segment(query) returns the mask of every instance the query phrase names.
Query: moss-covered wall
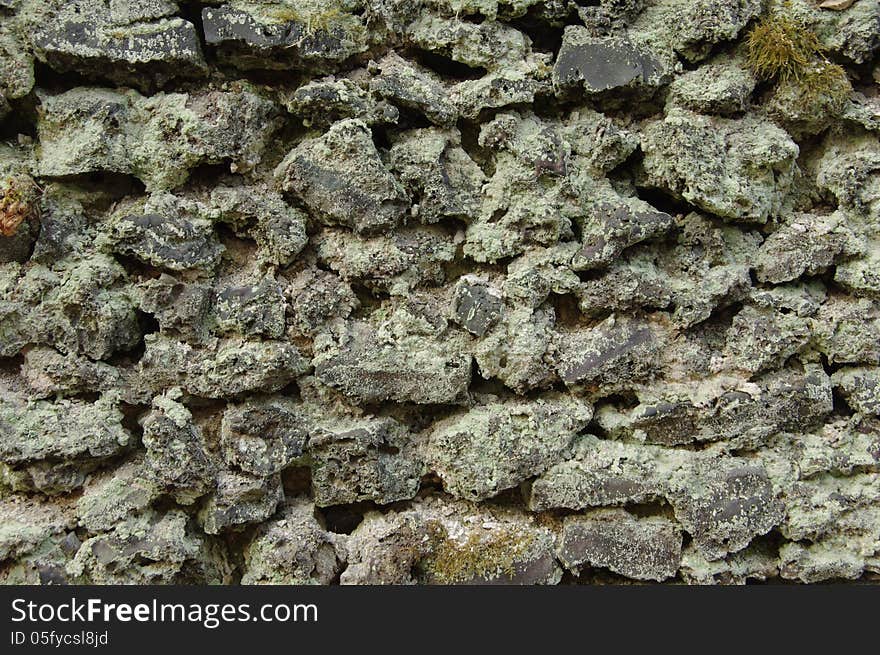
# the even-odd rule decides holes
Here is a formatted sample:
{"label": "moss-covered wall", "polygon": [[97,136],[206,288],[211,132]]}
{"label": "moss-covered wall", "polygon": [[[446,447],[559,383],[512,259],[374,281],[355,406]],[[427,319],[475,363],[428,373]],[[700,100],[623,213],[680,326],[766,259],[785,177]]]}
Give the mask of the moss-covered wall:
{"label": "moss-covered wall", "polygon": [[880,552],[880,3],[753,0],[452,0],[0,0],[0,583],[582,583],[878,580]]}

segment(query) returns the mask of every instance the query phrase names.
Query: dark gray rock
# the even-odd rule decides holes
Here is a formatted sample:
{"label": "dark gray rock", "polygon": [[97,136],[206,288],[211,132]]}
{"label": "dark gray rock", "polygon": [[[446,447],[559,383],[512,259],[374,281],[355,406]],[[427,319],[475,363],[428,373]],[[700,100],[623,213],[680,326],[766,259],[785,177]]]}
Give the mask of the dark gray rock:
{"label": "dark gray rock", "polygon": [[606,568],[632,579],[662,581],[675,576],[681,562],[682,534],[673,521],[659,517],[639,518],[623,510],[596,510],[588,514],[569,516],[565,519],[558,549],[559,558],[566,567],[576,572],[584,565]]}
{"label": "dark gray rock", "polygon": [[559,374],[565,384],[573,387],[602,388],[606,390],[631,384],[635,381],[644,379],[657,369],[658,364],[656,356],[663,340],[658,336],[657,329],[648,322],[612,316],[591,329],[557,333],[554,363]]}
{"label": "dark gray rock", "polygon": [[110,80],[117,83],[133,85],[146,90],[162,85],[172,77],[203,77],[207,72],[196,28],[188,21],[175,17],[150,16],[149,12],[121,15],[118,4],[108,10],[106,4],[92,0],[76,0],[62,4],[58,14],[36,22],[31,38],[35,54],[42,61],[62,72],[72,71]]}
{"label": "dark gray rock", "polygon": [[234,2],[218,7],[206,7],[201,10],[206,43],[217,48],[218,54],[222,59],[244,69],[286,69],[296,64],[322,70],[367,49],[366,30],[359,17],[347,12],[341,2],[331,2],[329,6],[307,5],[300,8],[282,6],[261,8],[252,6],[238,8]]}
{"label": "dark gray rock", "polygon": [[560,92],[573,87],[588,94],[593,94],[630,85],[657,85],[663,71],[663,64],[647,49],[633,43],[624,37],[596,37],[582,26],[568,26],[565,30],[563,41],[555,62],[553,72],[553,83]]}
{"label": "dark gray rock", "polygon": [[501,292],[476,276],[463,276],[456,285],[452,305],[452,317],[457,323],[476,336],[481,337],[497,323],[503,310],[503,300],[501,296]]}
{"label": "dark gray rock", "polygon": [[301,456],[308,437],[310,423],[298,405],[283,397],[268,397],[263,399],[230,406],[224,413],[221,425],[220,438],[224,459],[228,465],[237,467],[248,473],[259,476],[267,476],[280,472]]}
{"label": "dark gray rock", "polygon": [[344,120],[335,124],[321,137],[304,141],[290,152],[276,169],[275,176],[282,190],[296,194],[322,223],[347,225],[359,233],[372,233],[386,231],[400,223],[407,209],[408,199],[401,185],[384,166],[374,145],[369,128],[360,120]]}
{"label": "dark gray rock", "polygon": [[209,222],[156,214],[121,216],[113,225],[112,239],[117,252],[132,255],[145,262],[174,271],[179,271],[196,268],[211,269],[219,260],[222,249]]}
{"label": "dark gray rock", "polygon": [[630,201],[619,204],[597,203],[582,224],[582,247],[572,258],[572,269],[577,270],[588,270],[609,265],[627,248],[642,241],[662,235],[673,227],[674,221],[670,215],[656,210],[646,203]]}

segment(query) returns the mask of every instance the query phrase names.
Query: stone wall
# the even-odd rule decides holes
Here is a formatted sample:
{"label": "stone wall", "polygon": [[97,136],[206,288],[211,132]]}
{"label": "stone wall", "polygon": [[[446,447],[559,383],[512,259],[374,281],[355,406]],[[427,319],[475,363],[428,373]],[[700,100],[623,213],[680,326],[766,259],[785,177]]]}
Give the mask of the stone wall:
{"label": "stone wall", "polygon": [[[753,0],[377,0],[0,0],[0,580],[4,583],[276,583],[367,584],[877,581],[880,555],[880,104],[877,91],[880,7],[876,0],[770,3]],[[760,42],[760,27],[794,30],[805,55],[779,40]]]}

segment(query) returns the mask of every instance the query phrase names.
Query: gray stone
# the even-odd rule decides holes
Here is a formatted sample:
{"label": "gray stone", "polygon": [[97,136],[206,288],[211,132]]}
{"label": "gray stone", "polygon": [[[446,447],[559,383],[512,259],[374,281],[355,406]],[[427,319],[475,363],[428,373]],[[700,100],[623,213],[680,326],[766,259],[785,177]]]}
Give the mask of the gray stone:
{"label": "gray stone", "polygon": [[674,576],[678,570],[681,558],[682,536],[675,523],[660,517],[638,518],[624,510],[596,510],[588,514],[569,516],[565,518],[558,551],[560,559],[566,567],[576,572],[584,565],[607,568],[624,576],[638,580],[662,581]]}
{"label": "gray stone", "polygon": [[456,285],[453,298],[452,313],[453,319],[467,330],[476,336],[481,337],[497,323],[502,312],[503,304],[501,292],[475,276],[463,276]]}
{"label": "gray stone", "polygon": [[341,539],[324,529],[315,518],[313,505],[306,498],[297,498],[289,501],[280,511],[278,517],[262,524],[244,549],[244,569],[241,581],[245,585],[266,584],[330,584],[336,577],[346,556],[346,551]]}
{"label": "gray stone", "polygon": [[[232,579],[232,565],[222,545],[189,526],[187,515],[180,510],[172,510],[166,513],[147,511],[117,524],[113,530],[87,539],[67,567],[68,574],[78,583],[103,584],[229,584]],[[143,561],[150,561],[150,566],[143,566]]]}
{"label": "gray stone", "polygon": [[217,487],[206,502],[199,515],[200,522],[206,534],[216,534],[228,530],[242,529],[249,524],[259,523],[274,515],[277,505],[284,499],[280,476],[260,477],[241,472],[221,471],[217,477]]}
{"label": "gray stone", "polygon": [[207,74],[207,66],[202,55],[198,33],[192,23],[177,17],[166,17],[175,10],[173,4],[164,11],[146,12],[121,11],[120,3],[108,8],[106,3],[93,0],[75,0],[58,4],[58,11],[40,18],[32,17],[34,28],[31,39],[36,56],[60,72],[72,71],[109,79],[117,83],[134,85],[146,90],[160,86],[173,77],[199,77]]}
{"label": "gray stone", "polygon": [[319,221],[328,224],[341,224],[352,228],[359,233],[372,233],[385,231],[395,226],[402,220],[408,200],[401,185],[384,166],[373,143],[369,128],[360,120],[344,120],[333,125],[323,136],[305,141],[292,150],[276,169],[275,176],[282,190],[294,193],[304,202]]}
{"label": "gray stone", "polygon": [[113,225],[112,239],[116,250],[121,253],[133,255],[139,259],[159,267],[174,271],[180,271],[194,268],[211,269],[219,260],[222,249],[210,224],[206,221],[193,221],[180,217],[170,217],[156,214],[121,216]]}
{"label": "gray stone", "polygon": [[591,329],[557,333],[554,363],[563,381],[568,386],[578,386],[590,388],[626,385],[649,376],[657,367],[656,355],[662,343],[656,328],[645,322],[622,317],[612,316]]}
{"label": "gray stone", "polygon": [[225,462],[253,475],[268,476],[282,471],[301,456],[309,433],[309,422],[299,406],[286,398],[270,396],[264,399],[232,405],[224,412],[220,433],[220,440]]}
{"label": "gray stone", "polygon": [[300,6],[275,5],[263,6],[232,0],[227,4],[217,7],[206,7],[201,10],[206,44],[217,47],[220,58],[244,69],[286,69],[296,64],[322,70],[367,49],[367,31],[359,16],[348,13],[349,5],[338,0],[326,3],[304,3]]}
{"label": "gray stone", "polygon": [[799,148],[786,133],[767,121],[750,116],[740,119],[710,118],[680,109],[669,109],[665,119],[650,123],[641,135],[644,154],[644,185],[660,188],[718,216],[742,221],[763,223],[769,217],[778,215],[793,179]]}
{"label": "gray stone", "polygon": [[372,403],[384,401],[427,403],[453,403],[462,401],[466,397],[471,375],[471,356],[455,347],[455,341],[416,334],[407,335],[386,343],[371,325],[357,321],[347,323],[339,334],[324,340],[316,340],[316,355],[313,361],[316,377],[324,383],[339,390],[357,403]]}
{"label": "gray stone", "polygon": [[431,430],[427,447],[427,463],[443,480],[445,490],[457,497],[477,501],[492,497],[544,471],[565,457],[577,432],[585,427],[592,416],[592,407],[585,402],[562,395],[550,395],[533,402],[514,401],[504,402],[490,400],[467,411],[436,422]]}
{"label": "gray stone", "polygon": [[412,435],[400,424],[389,418],[367,417],[363,419],[319,421],[310,431],[307,452],[312,464],[312,486],[315,504],[319,506],[339,505],[367,500],[382,504],[411,499],[418,491],[423,467],[419,455],[414,451]]}
{"label": "gray stone", "polygon": [[209,454],[204,434],[200,427],[193,422],[192,414],[182,405],[170,397],[159,396],[153,400],[153,409],[143,418],[143,442],[146,449],[145,463],[152,480],[162,489],[172,495],[178,503],[188,505],[207,493],[215,486],[217,468]]}
{"label": "gray stone", "polygon": [[615,37],[595,37],[588,30],[578,26],[568,26],[565,30],[562,45],[554,65],[553,74],[554,85],[561,90],[572,87],[581,89],[589,95],[633,84],[657,85],[663,71],[663,65],[651,52],[625,38]]}

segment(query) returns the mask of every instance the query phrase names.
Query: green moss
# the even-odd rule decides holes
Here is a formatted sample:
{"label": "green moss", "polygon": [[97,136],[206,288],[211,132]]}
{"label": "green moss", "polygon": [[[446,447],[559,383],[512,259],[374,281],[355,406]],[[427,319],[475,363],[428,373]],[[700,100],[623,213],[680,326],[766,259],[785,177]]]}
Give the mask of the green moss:
{"label": "green moss", "polygon": [[823,52],[823,47],[815,33],[793,18],[782,13],[775,12],[762,18],[748,34],[746,41],[748,63],[757,76],[765,80],[776,79],[784,80],[801,77],[804,71]]}
{"label": "green moss", "polygon": [[815,132],[821,129],[842,111],[852,90],[844,68],[827,60],[824,54],[825,49],[816,34],[796,19],[785,13],[789,8],[785,2],[782,7],[763,17],[750,32],[746,40],[748,65],[759,78],[776,82],[776,89],[769,107],[771,114],[790,124],[796,123]]}
{"label": "green moss", "polygon": [[805,69],[798,82],[797,104],[804,112],[816,107],[822,107],[824,111],[836,115],[843,109],[852,89],[844,69],[838,65],[823,61]]}
{"label": "green moss", "polygon": [[486,580],[501,576],[512,577],[516,572],[515,565],[524,560],[535,545],[536,537],[533,533],[524,534],[510,529],[492,530],[491,534],[482,535],[476,532],[470,535],[464,543],[446,537],[438,539],[432,554],[421,563],[430,583],[441,584],[468,582],[481,578]]}
{"label": "green moss", "polygon": [[271,20],[281,23],[291,22],[305,25],[306,33],[311,34],[321,31],[328,31],[334,23],[339,23],[346,15],[338,7],[332,7],[322,11],[314,12],[303,11],[290,7],[278,7],[270,9],[267,13]]}

